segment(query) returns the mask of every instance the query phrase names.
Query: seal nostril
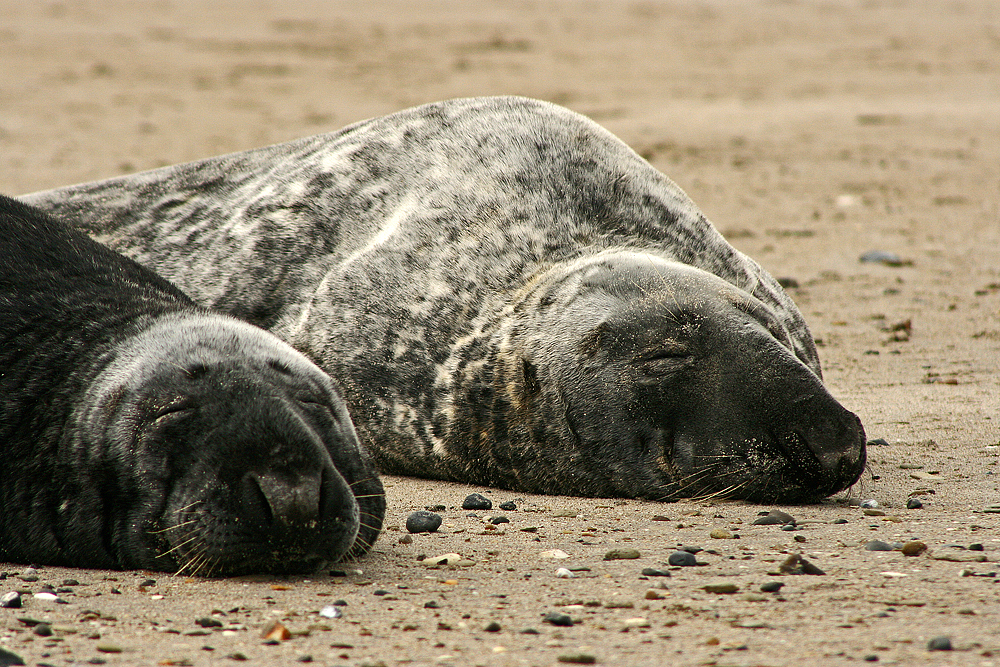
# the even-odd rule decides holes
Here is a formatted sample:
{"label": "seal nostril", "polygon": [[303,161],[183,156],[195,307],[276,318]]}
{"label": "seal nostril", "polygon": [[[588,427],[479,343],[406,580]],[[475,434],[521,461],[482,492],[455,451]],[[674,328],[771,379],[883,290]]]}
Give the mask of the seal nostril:
{"label": "seal nostril", "polygon": [[208,367],[201,363],[195,363],[187,366],[184,370],[186,377],[190,380],[196,380],[206,375],[208,371]]}
{"label": "seal nostril", "polygon": [[259,482],[259,477],[254,473],[247,473],[241,481],[240,496],[240,504],[243,516],[252,523],[270,525],[275,521],[271,505]]}

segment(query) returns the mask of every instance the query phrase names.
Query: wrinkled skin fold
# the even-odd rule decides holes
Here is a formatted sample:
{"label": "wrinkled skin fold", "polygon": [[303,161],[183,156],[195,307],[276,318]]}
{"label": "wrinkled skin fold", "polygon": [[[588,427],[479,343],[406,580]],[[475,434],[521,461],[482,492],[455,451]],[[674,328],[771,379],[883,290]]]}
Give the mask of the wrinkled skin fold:
{"label": "wrinkled skin fold", "polygon": [[545,102],[506,97],[455,100],[418,107],[332,133],[178,166],[30,195],[29,202],[86,220],[85,231],[176,282],[199,303],[249,320],[269,330],[316,361],[341,387],[357,428],[382,470],[547,493],[668,498],[712,495],[768,502],[815,501],[855,483],[865,465],[864,432],[858,420],[825,392],[814,342],[798,309],[773,278],[726,242],[680,189],[617,139],[584,117]]}

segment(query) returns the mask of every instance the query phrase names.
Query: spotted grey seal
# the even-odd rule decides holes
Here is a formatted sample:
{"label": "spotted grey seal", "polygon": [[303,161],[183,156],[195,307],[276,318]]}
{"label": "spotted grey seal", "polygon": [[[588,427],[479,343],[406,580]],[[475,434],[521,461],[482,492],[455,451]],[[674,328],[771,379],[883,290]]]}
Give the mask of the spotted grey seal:
{"label": "spotted grey seal", "polygon": [[770,502],[815,501],[855,483],[866,462],[862,424],[824,389],[814,342],[798,309],[772,277],[725,241],[679,188],[606,130],[565,108],[529,99],[506,97],[455,100],[422,106],[311,138],[28,196],[35,205],[83,218],[88,232],[180,284],[196,301],[264,326],[315,360],[341,384],[354,421],[382,470],[546,493],[669,498],[710,495]]}
{"label": "spotted grey seal", "polygon": [[344,404],[329,377],[302,355],[270,334],[234,318],[200,309],[166,280],[40,212],[8,198],[0,197],[0,524],[0,560],[98,568],[145,568],[205,575],[309,571],[330,560],[367,551],[377,537],[384,512],[383,490],[366,453],[361,448]]}

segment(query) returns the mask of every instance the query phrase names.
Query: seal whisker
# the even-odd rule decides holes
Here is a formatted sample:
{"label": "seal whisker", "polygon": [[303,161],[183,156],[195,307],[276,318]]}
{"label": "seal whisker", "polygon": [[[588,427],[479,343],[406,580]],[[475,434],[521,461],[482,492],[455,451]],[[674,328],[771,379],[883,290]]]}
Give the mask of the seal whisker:
{"label": "seal whisker", "polygon": [[193,534],[189,537],[183,541],[177,544],[168,550],[161,553],[160,556],[165,556],[169,555],[175,551],[184,547],[194,541],[198,539],[198,536]]}

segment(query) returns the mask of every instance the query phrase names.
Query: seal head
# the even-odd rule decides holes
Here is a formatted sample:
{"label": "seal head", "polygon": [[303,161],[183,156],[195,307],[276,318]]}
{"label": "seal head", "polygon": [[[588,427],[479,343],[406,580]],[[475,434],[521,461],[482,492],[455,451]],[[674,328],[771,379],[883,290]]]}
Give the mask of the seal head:
{"label": "seal head", "polygon": [[199,309],[169,282],[33,209],[0,197],[0,383],[0,560],[102,568],[144,568],[207,575],[310,571],[327,562],[368,551],[379,533],[385,506],[382,489],[366,452],[361,447],[343,401],[329,377],[305,357],[267,332],[231,317]]}
{"label": "seal head", "polygon": [[[474,423],[468,436],[445,440],[448,455],[451,443],[471,440],[474,445],[447,458],[474,464],[475,476],[496,479],[498,483],[552,493],[568,487],[596,496],[637,496],[658,499],[711,496],[784,503],[816,501],[854,484],[865,464],[865,436],[859,420],[831,397],[816,374],[789,350],[788,332],[765,304],[725,281],[703,271],[644,252],[610,251],[561,266],[542,276],[513,306],[498,333],[493,362],[477,366],[463,378],[458,421]],[[486,394],[494,398],[486,404],[474,399]]]}

